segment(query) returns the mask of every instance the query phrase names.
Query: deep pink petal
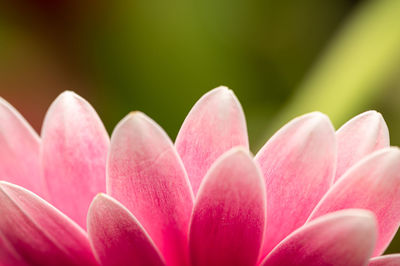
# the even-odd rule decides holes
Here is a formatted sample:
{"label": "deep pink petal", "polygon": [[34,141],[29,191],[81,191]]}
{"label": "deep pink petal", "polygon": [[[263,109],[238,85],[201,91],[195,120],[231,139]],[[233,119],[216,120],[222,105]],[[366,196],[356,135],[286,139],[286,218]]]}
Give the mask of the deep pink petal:
{"label": "deep pink petal", "polygon": [[309,266],[358,266],[367,265],[375,244],[377,232],[376,231],[376,223],[373,214],[364,210],[344,210],[321,217],[302,227],[295,231],[282,241],[266,258],[261,265],[266,266],[281,266],[286,265]]}
{"label": "deep pink petal", "polygon": [[388,147],[390,142],[388,128],[381,114],[375,111],[367,111],[351,119],[336,132],[338,143],[338,160],[335,180],[342,176],[351,166],[367,155],[377,150]]}
{"label": "deep pink petal", "polygon": [[153,266],[160,265],[164,265],[163,259],[157,249],[148,235],[133,215],[127,209],[114,199],[104,194],[99,194],[93,201],[89,209],[88,218],[88,231],[89,237],[96,254],[100,260],[102,265],[141,265],[145,266],[149,265]]}
{"label": "deep pink petal", "polygon": [[235,146],[243,146],[248,148],[248,140],[245,117],[241,105],[232,91],[225,87],[218,87],[204,95],[194,106],[186,118],[178,134],[175,144],[178,152],[181,157],[187,172],[195,195],[196,195],[201,182],[212,163],[222,154]]}
{"label": "deep pink petal", "polygon": [[89,205],[95,195],[100,192],[105,192],[105,172],[107,152],[109,145],[109,138],[105,129],[100,119],[95,111],[87,101],[72,92],[67,91],[61,94],[53,103],[50,107],[47,113],[42,130],[42,158],[44,177],[49,194],[50,202],[74,220],[84,228],[86,227],[86,216]]}
{"label": "deep pink petal", "polygon": [[371,259],[370,262],[369,266],[399,266],[400,264],[400,254],[390,254],[392,255],[388,255],[376,257]]}
{"label": "deep pink petal", "polygon": [[0,263],[7,265],[12,265],[18,261],[18,265],[23,262],[29,265],[98,265],[92,253],[86,233],[76,224],[71,220],[49,204],[34,194],[25,189],[3,181],[0,184],[0,246],[4,246],[8,249],[0,251]]}
{"label": "deep pink petal", "polygon": [[24,260],[24,259],[13,246],[11,243],[10,244],[6,238],[0,233],[0,265],[3,266],[13,265],[14,266],[28,266],[29,262]]}
{"label": "deep pink petal", "polygon": [[254,265],[257,261],[264,231],[266,219],[265,189],[260,171],[244,148],[235,148],[219,158],[213,165],[203,181],[197,196],[192,217],[190,230],[189,243],[192,265]]}
{"label": "deep pink petal", "polygon": [[193,204],[193,196],[187,176],[182,163],[171,141],[163,130],[153,121],[145,115],[139,112],[134,112],[125,117],[117,126],[113,133],[111,140],[111,147],[108,160],[107,183],[107,192],[127,207],[143,226],[163,255],[168,265],[176,265],[188,263],[187,246],[188,225]]}
{"label": "deep pink petal", "polygon": [[345,174],[327,193],[312,213],[309,219],[312,219],[333,211],[350,208],[356,208],[369,209],[376,215],[378,223],[378,241],[374,252],[374,256],[380,255],[386,248],[392,239],[398,228],[400,223],[400,150],[396,148],[387,148],[375,152],[358,163],[350,169]]}
{"label": "deep pink petal", "polygon": [[294,119],[277,132],[256,155],[256,160],[260,165],[265,180],[267,193],[267,211],[269,219],[261,255],[266,255],[277,244],[291,232],[305,223],[313,209],[332,184],[335,166],[336,152],[335,132],[329,118],[320,113],[315,112]]}
{"label": "deep pink petal", "polygon": [[7,102],[0,97],[0,180],[4,180],[24,187],[40,195],[43,195],[43,185],[41,181],[40,174],[39,152],[40,146],[40,140],[37,134],[21,115]]}

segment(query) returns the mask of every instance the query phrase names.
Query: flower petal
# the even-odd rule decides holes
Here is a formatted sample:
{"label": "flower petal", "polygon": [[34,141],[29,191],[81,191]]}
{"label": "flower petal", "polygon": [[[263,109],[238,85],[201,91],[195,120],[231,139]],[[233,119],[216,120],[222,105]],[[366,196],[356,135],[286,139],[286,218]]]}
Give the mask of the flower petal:
{"label": "flower petal", "polygon": [[370,262],[369,266],[399,266],[400,264],[400,254],[391,254],[389,255],[382,256],[376,257],[371,259]]}
{"label": "flower petal", "polygon": [[7,102],[0,97],[0,180],[4,180],[24,187],[38,194],[43,195],[42,183],[40,176],[40,164],[39,160],[40,140],[37,134],[21,115]]}
{"label": "flower petal", "polygon": [[388,128],[381,114],[375,111],[367,111],[353,118],[343,125],[336,133],[338,142],[338,160],[335,181],[339,178],[354,164],[367,155],[377,150],[388,147],[390,142]]}
{"label": "flower petal", "polygon": [[396,148],[387,148],[374,152],[348,170],[345,174],[327,193],[312,213],[309,219],[310,220],[330,212],[342,209],[355,208],[369,209],[376,215],[378,223],[378,240],[374,252],[374,256],[380,255],[385,250],[399,227],[400,221],[400,150]]}
{"label": "flower petal", "polygon": [[107,152],[109,145],[109,138],[105,129],[100,119],[93,108],[82,98],[72,92],[67,91],[61,94],[53,103],[50,107],[46,115],[42,131],[42,158],[44,177],[50,198],[50,202],[74,220],[84,228],[86,227],[86,216],[89,205],[93,198],[97,193],[105,191],[105,172]]}
{"label": "flower petal", "polygon": [[143,226],[163,255],[167,263],[173,265],[186,264],[188,260],[187,256],[187,242],[188,226],[193,203],[193,195],[191,191],[189,182],[182,163],[171,141],[163,130],[153,121],[145,115],[139,112],[134,112],[125,117],[117,126],[113,133],[111,140],[111,146],[108,160],[107,177],[107,192],[127,207]]}
{"label": "flower petal", "polygon": [[144,265],[164,265],[163,259],[154,244],[145,231],[136,219],[127,209],[114,199],[104,194],[99,194],[93,201],[89,209],[88,218],[88,232],[90,240],[95,251],[100,260],[102,265]]}
{"label": "flower petal", "polygon": [[364,210],[345,210],[326,215],[315,220],[309,223],[295,231],[282,241],[265,259],[261,265],[267,266],[280,265],[315,266],[327,265],[344,266],[355,266],[366,265],[372,253],[376,239],[376,223],[373,214]]}
{"label": "flower petal", "polygon": [[0,232],[0,265],[3,266],[11,265],[18,266],[29,266],[28,262],[24,260],[24,259],[7,240]]}
{"label": "flower petal", "polygon": [[7,251],[2,250],[0,253],[0,263],[7,265],[12,265],[17,262],[29,265],[96,265],[98,264],[93,255],[90,246],[86,233],[76,224],[71,220],[49,204],[31,192],[12,184],[2,181],[0,184],[0,235],[2,246],[7,246]]}
{"label": "flower petal", "polygon": [[253,265],[257,262],[265,226],[266,214],[265,189],[260,171],[244,148],[235,148],[220,157],[212,166],[204,179],[197,196],[191,222],[189,241],[192,265]]}
{"label": "flower petal", "polygon": [[332,184],[335,166],[336,152],[335,132],[329,118],[317,111],[294,119],[277,132],[256,155],[256,160],[260,165],[265,180],[267,192],[267,205],[268,217],[274,217],[268,220],[262,251],[263,257],[277,244],[291,232],[305,223],[311,212]]}
{"label": "flower petal", "polygon": [[212,163],[222,154],[235,146],[243,146],[248,148],[248,140],[245,117],[241,106],[239,102],[232,91],[225,87],[221,86],[205,94],[194,106],[186,118],[178,134],[175,144],[178,152],[181,157],[186,169],[195,195],[196,195],[201,182]]}

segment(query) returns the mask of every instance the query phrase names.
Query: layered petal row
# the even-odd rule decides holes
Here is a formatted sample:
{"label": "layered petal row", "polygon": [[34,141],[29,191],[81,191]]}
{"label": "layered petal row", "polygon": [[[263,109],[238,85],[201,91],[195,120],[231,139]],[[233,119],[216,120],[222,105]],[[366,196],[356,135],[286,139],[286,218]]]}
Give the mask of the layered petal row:
{"label": "layered petal row", "polygon": [[250,265],[371,265],[400,265],[400,254],[381,256],[400,226],[400,150],[390,146],[387,126],[380,113],[370,111],[360,114],[335,131],[328,117],[318,112],[309,113],[294,119],[279,130],[254,157],[250,154],[244,112],[234,93],[225,87],[219,87],[204,95],[194,106],[186,118],[174,144],[159,125],[141,112],[132,112],[119,122],[110,139],[97,113],[87,101],[72,92],[63,92],[51,105],[46,115],[40,138],[16,110],[4,100],[0,98],[0,181],[0,211],[0,265]]}

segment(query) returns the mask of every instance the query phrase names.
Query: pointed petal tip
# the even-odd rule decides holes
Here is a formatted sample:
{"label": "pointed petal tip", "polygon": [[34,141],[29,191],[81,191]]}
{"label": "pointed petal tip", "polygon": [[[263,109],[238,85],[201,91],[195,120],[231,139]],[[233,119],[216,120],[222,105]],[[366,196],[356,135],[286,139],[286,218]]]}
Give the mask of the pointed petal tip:
{"label": "pointed petal tip", "polygon": [[[266,143],[261,150],[257,153],[256,157],[258,157],[267,146],[269,143],[273,143],[277,137],[282,136],[285,132],[289,132],[294,129],[298,128],[302,128],[302,133],[296,130],[296,135],[301,136],[309,135],[313,132],[320,132],[320,136],[324,136],[324,133],[329,133],[329,135],[332,139],[332,141],[335,141],[335,130],[333,126],[329,117],[325,114],[318,111],[307,113],[300,116],[296,117],[288,122],[273,135]],[[295,133],[291,133],[292,135]]]}
{"label": "pointed petal tip", "polygon": [[[201,190],[204,190],[204,187],[207,182],[206,179],[210,178],[211,174],[215,169],[219,168],[221,164],[224,164],[228,162],[238,162],[239,164],[250,165],[248,164],[254,165],[258,175],[254,175],[259,179],[260,186],[264,188],[264,182],[261,170],[258,164],[254,160],[253,156],[250,151],[243,146],[235,146],[218,157],[208,170],[203,181],[201,183],[198,192],[199,195]],[[263,191],[265,195],[265,187]]]}
{"label": "pointed petal tip", "polygon": [[126,116],[130,117],[141,116],[146,116],[143,112],[136,110],[132,111]]}
{"label": "pointed petal tip", "polygon": [[346,129],[348,126],[357,121],[365,121],[365,123],[370,123],[370,125],[381,125],[376,127],[378,130],[381,127],[383,127],[387,133],[388,134],[387,126],[382,114],[379,112],[375,110],[369,110],[355,116],[349,120],[342,126],[338,129],[338,133]]}
{"label": "pointed petal tip", "polygon": [[335,131],[334,127],[329,117],[325,114],[321,112],[317,111],[312,111],[314,112],[307,113],[294,118],[281,128],[281,130],[291,125],[292,126],[297,124],[298,123],[306,123],[310,126],[308,127],[310,131],[317,129],[320,129],[327,128],[331,131]]}
{"label": "pointed petal tip", "polygon": [[216,92],[230,92],[233,90],[230,90],[227,86],[223,85],[221,85],[215,88],[210,91],[211,92],[215,91]]}
{"label": "pointed petal tip", "polygon": [[67,95],[72,96],[78,95],[74,92],[75,91],[70,90],[65,90],[59,94],[62,95],[69,96]]}
{"label": "pointed petal tip", "polygon": [[78,103],[89,106],[93,108],[87,100],[75,92],[71,90],[66,90],[62,92],[54,99],[47,112],[48,114],[50,110],[50,109],[55,108],[53,107],[59,105],[66,106],[70,106],[71,104],[75,105]]}
{"label": "pointed petal tip", "polygon": [[244,156],[250,159],[252,159],[251,156],[251,154],[247,148],[243,146],[236,146],[232,148],[220,157],[225,156],[223,157],[232,156]]}
{"label": "pointed petal tip", "polygon": [[358,115],[360,117],[375,117],[383,120],[383,117],[381,113],[375,110],[369,110],[367,111],[366,111]]}
{"label": "pointed petal tip", "polygon": [[[326,114],[319,112],[313,112],[315,113],[310,113],[310,115],[311,121],[315,121],[312,123],[312,127],[316,130],[324,131],[327,132],[327,131],[331,132],[334,137],[335,131],[335,129],[330,119]],[[334,138],[335,143],[336,142],[336,138]]]}
{"label": "pointed petal tip", "polygon": [[70,99],[75,99],[73,98],[79,99],[83,98],[73,91],[69,90],[65,90],[58,95],[54,101],[54,102],[59,101],[64,101]]}
{"label": "pointed petal tip", "polygon": [[[95,202],[103,200],[109,197],[107,194],[103,193],[99,193],[97,194],[96,194],[92,201],[91,205]],[[90,210],[90,207],[89,208]]]}
{"label": "pointed petal tip", "polygon": [[90,108],[93,108],[85,99],[74,92],[69,90],[65,90],[56,97],[50,105],[46,112],[42,126],[42,130],[41,135],[43,135],[43,131],[50,116],[51,115],[55,112],[59,112],[63,111],[64,112],[67,110],[73,110],[75,109],[70,107],[76,107],[78,103],[82,104],[85,106],[90,106]]}
{"label": "pointed petal tip", "polygon": [[130,112],[121,120],[119,124],[121,124],[125,123],[129,121],[141,121],[139,120],[146,119],[151,120],[151,118],[144,113],[140,111],[135,110]]}
{"label": "pointed petal tip", "polygon": [[319,111],[315,111],[308,113],[298,117],[301,118],[312,121],[326,123],[332,126],[333,129],[333,127],[331,121],[328,115],[325,114]]}
{"label": "pointed petal tip", "polygon": [[93,206],[91,206],[97,204],[101,204],[104,202],[112,202],[122,207],[127,210],[127,208],[121,203],[113,197],[105,193],[98,193],[93,199],[91,203],[89,209],[89,213]]}
{"label": "pointed petal tip", "polygon": [[162,129],[157,123],[144,113],[140,111],[132,111],[125,116],[115,127],[112,134],[111,139],[113,139],[113,136],[117,133],[115,132],[120,132],[122,129],[127,127],[131,130],[138,130],[139,133],[143,130],[143,126],[148,125],[152,125],[150,126],[156,127],[163,131]]}
{"label": "pointed petal tip", "polygon": [[234,92],[226,86],[221,85],[211,90],[204,94],[201,98],[216,97],[217,98],[228,100],[232,100],[239,103],[239,101],[236,96]]}

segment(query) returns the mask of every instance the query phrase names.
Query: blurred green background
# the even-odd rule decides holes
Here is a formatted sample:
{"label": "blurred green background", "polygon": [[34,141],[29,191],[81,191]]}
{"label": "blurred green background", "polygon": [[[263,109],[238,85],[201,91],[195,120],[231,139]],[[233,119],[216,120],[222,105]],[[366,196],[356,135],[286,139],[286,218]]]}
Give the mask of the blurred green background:
{"label": "blurred green background", "polygon": [[[223,84],[234,90],[245,110],[253,153],[259,148],[275,130],[292,118],[309,111],[319,110],[329,115],[336,127],[358,113],[370,109],[376,109],[384,115],[389,127],[392,145],[400,145],[400,22],[400,0],[363,1],[347,0],[325,1],[222,0],[218,1],[172,0],[95,1],[91,0],[0,0],[0,95],[17,107],[39,132],[44,114],[52,100],[63,90],[74,90],[94,105],[110,133],[118,121],[131,110],[141,110],[157,121],[174,139],[185,116],[197,99],[208,90]],[[387,252],[400,251],[400,236]]]}

